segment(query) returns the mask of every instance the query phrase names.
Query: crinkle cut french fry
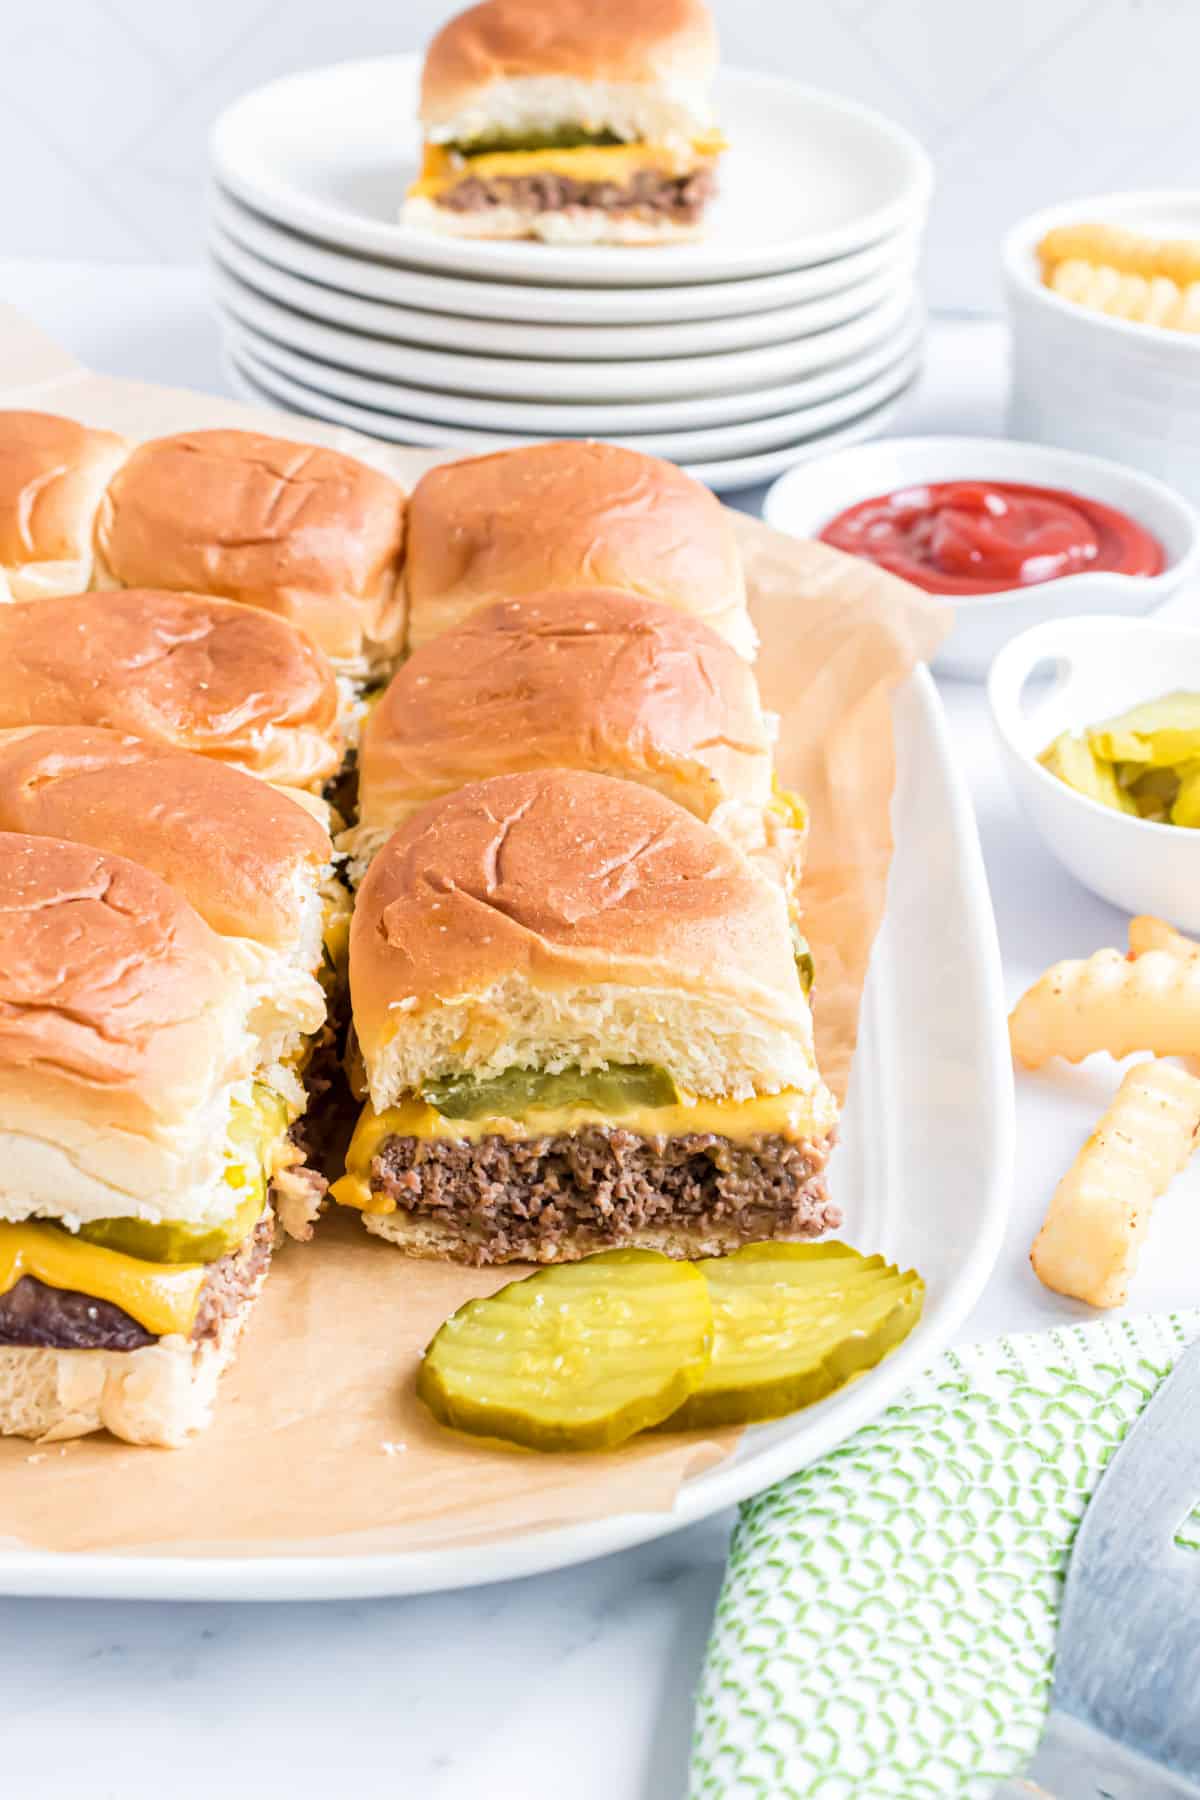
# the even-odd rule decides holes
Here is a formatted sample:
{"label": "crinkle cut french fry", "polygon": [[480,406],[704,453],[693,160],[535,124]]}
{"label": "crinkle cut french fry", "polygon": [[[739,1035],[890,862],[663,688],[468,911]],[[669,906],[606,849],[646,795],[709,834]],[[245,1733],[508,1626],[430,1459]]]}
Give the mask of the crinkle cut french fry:
{"label": "crinkle cut french fry", "polygon": [[1089,309],[1134,322],[1182,331],[1200,331],[1200,282],[1183,287],[1164,275],[1145,276],[1124,271],[1109,263],[1098,264],[1070,258],[1054,266],[1045,276],[1045,285],[1064,298]]}
{"label": "crinkle cut french fry", "polygon": [[1123,1304],[1154,1203],[1190,1158],[1200,1129],[1200,1079],[1171,1064],[1151,1060],[1129,1069],[1109,1109],[1056,1190],[1044,1224],[1032,1247],[1031,1263],[1039,1279],[1050,1289],[1103,1308]]}
{"label": "crinkle cut french fry", "polygon": [[1131,960],[1114,949],[1104,949],[1085,960],[1064,961],[1051,968],[1025,994],[1010,1015],[1010,1040],[1018,1064],[1036,1069],[1057,1055],[1073,1063],[1101,1050],[1119,1060],[1135,1051],[1148,1051],[1159,1056],[1200,1054],[1200,959],[1187,959],[1156,948]]}
{"label": "crinkle cut french fry", "polygon": [[1200,942],[1182,933],[1165,921],[1150,915],[1139,915],[1129,922],[1129,949],[1132,956],[1139,957],[1152,950],[1162,950],[1183,959],[1200,958]]}
{"label": "crinkle cut french fry", "polygon": [[1200,279],[1200,239],[1159,239],[1113,226],[1091,222],[1082,222],[1053,229],[1040,242],[1037,251],[1044,273],[1068,260],[1107,265],[1123,273],[1139,276],[1147,280],[1164,276],[1183,288]]}

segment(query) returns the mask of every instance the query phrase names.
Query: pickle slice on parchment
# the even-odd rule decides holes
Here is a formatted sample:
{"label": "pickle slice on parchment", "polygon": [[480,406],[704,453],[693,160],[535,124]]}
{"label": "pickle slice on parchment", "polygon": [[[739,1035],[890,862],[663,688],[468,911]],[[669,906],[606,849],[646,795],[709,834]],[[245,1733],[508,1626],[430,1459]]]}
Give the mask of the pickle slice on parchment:
{"label": "pickle slice on parchment", "polygon": [[708,1286],[697,1265],[674,1261],[656,1251],[619,1250],[549,1267],[507,1285],[491,1296],[466,1303],[443,1325],[428,1346],[418,1374],[418,1394],[442,1424],[547,1452],[609,1449],[673,1414],[701,1380],[708,1362],[712,1336],[712,1311]]}
{"label": "pickle slice on parchment", "polygon": [[836,1240],[814,1244],[760,1243],[698,1264],[708,1282],[713,1308],[712,1356],[700,1383],[664,1427],[669,1430],[714,1427],[774,1419],[816,1402],[874,1366],[903,1341],[920,1317],[925,1285],[914,1271],[901,1272],[878,1255],[867,1257]]}

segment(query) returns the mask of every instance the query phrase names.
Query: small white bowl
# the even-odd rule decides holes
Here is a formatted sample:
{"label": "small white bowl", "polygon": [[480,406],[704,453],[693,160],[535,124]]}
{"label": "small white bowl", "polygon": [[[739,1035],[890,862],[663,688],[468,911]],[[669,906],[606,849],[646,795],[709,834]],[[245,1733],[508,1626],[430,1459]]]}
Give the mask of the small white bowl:
{"label": "small white bowl", "polygon": [[1179,689],[1200,692],[1200,629],[1136,620],[1084,617],[1039,625],[1013,640],[995,659],[988,681],[988,696],[1005,768],[1022,808],[1049,849],[1082,884],[1128,913],[1153,913],[1190,932],[1200,931],[1200,831],[1147,821],[1110,809],[1072,789],[1037,763],[1037,757],[1061,731],[1094,725],[1137,704]]}
{"label": "small white bowl", "polygon": [[1091,196],[1048,208],[1019,222],[1007,235],[1003,248],[1005,283],[1012,330],[1012,385],[1008,424],[1013,436],[1101,453],[1169,482],[1200,504],[1200,335],[1168,330],[1112,317],[1068,301],[1043,285],[1036,249],[1047,231],[1060,225],[1096,221],[1165,237],[1200,238],[1200,189],[1167,189]]}
{"label": "small white bowl", "polygon": [[1017,633],[1045,620],[1093,613],[1144,614],[1163,604],[1200,565],[1200,518],[1190,505],[1165,484],[1120,465],[1080,453],[997,439],[950,436],[877,440],[793,469],[772,485],[762,513],[770,525],[799,537],[815,537],[842,510],[871,497],[921,483],[978,479],[1015,482],[1064,490],[1108,504],[1130,515],[1158,538],[1164,550],[1165,570],[1155,577],[1134,577],[1107,572],[1082,573],[1039,584],[974,597],[940,596],[952,609],[956,623],[932,662],[937,673],[982,681],[996,652]]}

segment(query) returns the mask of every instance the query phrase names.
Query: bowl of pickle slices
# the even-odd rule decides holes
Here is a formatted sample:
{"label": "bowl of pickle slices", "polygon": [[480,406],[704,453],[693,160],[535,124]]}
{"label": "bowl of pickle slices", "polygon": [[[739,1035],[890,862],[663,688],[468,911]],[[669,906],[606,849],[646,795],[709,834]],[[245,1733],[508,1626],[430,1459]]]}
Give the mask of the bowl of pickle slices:
{"label": "bowl of pickle slices", "polygon": [[989,701],[1002,755],[1019,803],[1051,851],[1086,887],[1130,913],[1154,913],[1189,931],[1200,931],[1200,629],[1151,621],[1084,617],[1036,627],[1013,640],[994,660],[989,679]]}

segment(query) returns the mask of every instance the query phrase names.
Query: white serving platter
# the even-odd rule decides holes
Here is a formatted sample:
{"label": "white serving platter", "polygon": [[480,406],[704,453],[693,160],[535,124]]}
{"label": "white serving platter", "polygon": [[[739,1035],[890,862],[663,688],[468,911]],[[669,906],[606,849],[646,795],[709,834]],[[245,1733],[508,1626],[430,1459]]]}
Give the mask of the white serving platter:
{"label": "white serving platter", "polygon": [[653,402],[543,402],[461,394],[368,375],[314,358],[227,314],[225,331],[230,340],[252,348],[256,359],[302,383],[362,405],[451,428],[525,436],[596,434],[618,437],[702,429],[709,426],[753,421],[807,408],[861,389],[913,353],[922,341],[925,320],[922,310],[915,303],[894,331],[863,352],[791,382]]}
{"label": "white serving platter", "polygon": [[[607,434],[612,440],[649,454],[684,463],[749,454],[822,435],[889,402],[912,383],[920,360],[914,348],[864,384],[819,403],[741,423],[672,432]],[[284,362],[274,344],[228,325],[225,342],[235,363],[254,384],[270,393],[281,375],[304,390],[382,409],[408,429],[411,421],[387,392],[387,386],[327,365],[307,363],[293,356]],[[542,441],[543,433],[521,434],[509,430],[489,431],[450,426],[440,421],[437,397],[430,398],[428,410],[436,416],[423,423],[428,434],[422,441],[488,449],[500,441]]]}
{"label": "white serving platter", "polygon": [[897,283],[891,292],[856,319],[782,343],[704,355],[591,362],[474,355],[438,350],[371,337],[308,318],[249,289],[213,267],[210,275],[219,306],[245,326],[316,359],[372,376],[468,395],[551,402],[646,401],[734,391],[744,387],[789,381],[832,366],[874,346],[899,329],[915,303],[912,280]]}
{"label": "white serving platter", "polygon": [[389,1595],[461,1588],[559,1568],[657,1538],[741,1500],[822,1456],[876,1416],[951,1340],[985,1286],[1001,1244],[1011,1181],[1013,1094],[999,951],[972,807],[952,752],[939,700],[928,672],[920,668],[895,697],[897,779],[892,811],[896,844],[883,925],[872,957],[842,1139],[831,1165],[831,1181],[845,1211],[845,1237],[919,1268],[926,1280],[926,1312],[912,1337],[878,1369],[812,1409],[747,1431],[729,1460],[685,1482],[671,1512],[626,1515],[485,1543],[386,1555],[203,1557],[30,1552],[0,1547],[0,1593],[125,1599],[272,1600]]}
{"label": "white serving platter", "polygon": [[627,326],[577,326],[475,319],[357,297],[284,272],[243,249],[215,227],[209,241],[216,270],[233,284],[300,315],[369,336],[478,355],[561,360],[627,361],[632,358],[671,357],[745,349],[784,342],[839,325],[870,311],[901,286],[912,288],[916,255],[912,249],[870,277],[833,293],[758,314],[715,320]]}
{"label": "white serving platter", "polygon": [[260,215],[338,248],[444,272],[519,281],[630,287],[713,281],[808,267],[863,249],[923,218],[933,183],[929,158],[911,134],[867,108],[782,78],[726,68],[715,83],[715,111],[732,147],[721,163],[721,190],[702,241],[653,249],[457,239],[400,225],[399,210],[422,155],[417,103],[421,58],[411,55],[333,65],[278,79],[235,102],[216,122],[210,144],[214,174],[221,185]]}
{"label": "white serving platter", "polygon": [[[350,427],[390,443],[433,448],[448,446],[466,455],[542,440],[509,433],[472,433],[355,404],[279,373],[257,359],[253,362],[227,341],[226,376],[233,391],[254,405],[273,407]],[[718,492],[734,491],[774,479],[797,464],[879,436],[892,428],[911,388],[904,388],[882,404],[855,416],[846,424],[755,453],[721,455],[682,462],[682,468]],[[645,451],[648,439],[635,440]]]}
{"label": "white serving platter", "polygon": [[211,228],[261,261],[300,278],[364,298],[464,317],[501,321],[606,327],[706,320],[749,315],[819,298],[872,277],[889,264],[917,254],[920,228],[910,225],[857,252],[809,267],[764,276],[666,287],[585,287],[464,278],[342,251],[270,222],[213,184],[208,197]]}

